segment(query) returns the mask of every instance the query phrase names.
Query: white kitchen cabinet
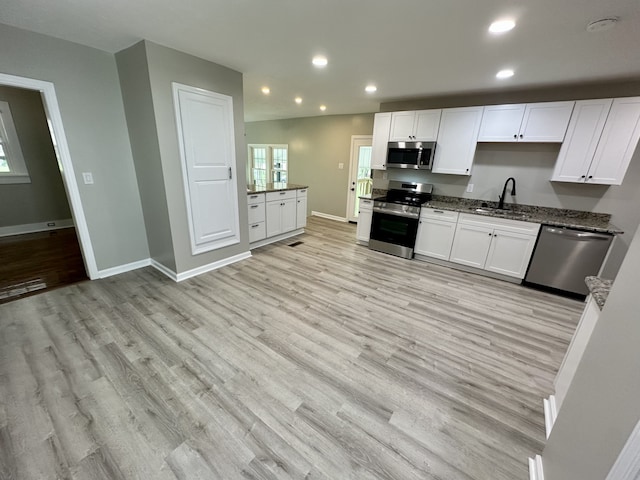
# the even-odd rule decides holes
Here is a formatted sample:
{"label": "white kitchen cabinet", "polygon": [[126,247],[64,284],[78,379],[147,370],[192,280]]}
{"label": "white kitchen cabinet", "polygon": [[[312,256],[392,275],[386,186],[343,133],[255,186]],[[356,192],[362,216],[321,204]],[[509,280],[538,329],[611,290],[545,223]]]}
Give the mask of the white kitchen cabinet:
{"label": "white kitchen cabinet", "polygon": [[[581,106],[581,116],[573,119],[570,128],[572,142],[561,148],[552,178],[553,181],[615,185],[621,185],[640,138],[640,97],[629,97],[610,100],[602,100],[578,102]],[[602,121],[609,101],[611,106],[604,122]],[[586,148],[585,142],[589,142]]]}
{"label": "white kitchen cabinet", "polygon": [[369,243],[373,211],[373,200],[361,198],[359,204],[359,210],[356,234],[356,239],[361,242],[365,243]]}
{"label": "white kitchen cabinet", "polygon": [[478,135],[482,118],[484,107],[447,108],[442,110],[440,125],[432,173],[470,175],[471,169],[476,148]]}
{"label": "white kitchen cabinet", "polygon": [[249,241],[250,243],[264,239],[266,236],[266,226],[265,221],[266,217],[265,202],[265,193],[257,193],[255,194],[248,195],[248,212],[249,234]]}
{"label": "white kitchen cabinet", "polygon": [[532,254],[540,224],[507,219],[466,214],[461,214],[456,229],[450,260],[453,262],[521,279],[525,276],[526,270]]}
{"label": "white kitchen cabinet", "polygon": [[564,140],[575,102],[570,101],[564,102],[552,102],[486,106],[477,142],[554,142],[559,143]]}
{"label": "white kitchen cabinet", "polygon": [[389,141],[436,141],[440,124],[441,112],[440,108],[433,110],[410,111],[398,112],[391,113],[391,124],[389,137]]}
{"label": "white kitchen cabinet", "polygon": [[301,189],[296,191],[296,228],[300,229],[305,227],[307,223],[307,189]]}
{"label": "white kitchen cabinet", "polygon": [[422,208],[420,218],[414,251],[417,254],[423,255],[443,260],[449,261],[459,213],[428,208]]}
{"label": "white kitchen cabinet", "polygon": [[289,190],[278,192],[268,192],[266,195],[266,236],[270,237],[291,231],[296,229],[296,225],[297,221],[296,216],[297,211],[296,202],[296,190]]}
{"label": "white kitchen cabinet", "polygon": [[371,168],[374,169],[382,170],[386,169],[387,150],[390,133],[391,121],[391,113],[377,113],[374,117],[371,163]]}

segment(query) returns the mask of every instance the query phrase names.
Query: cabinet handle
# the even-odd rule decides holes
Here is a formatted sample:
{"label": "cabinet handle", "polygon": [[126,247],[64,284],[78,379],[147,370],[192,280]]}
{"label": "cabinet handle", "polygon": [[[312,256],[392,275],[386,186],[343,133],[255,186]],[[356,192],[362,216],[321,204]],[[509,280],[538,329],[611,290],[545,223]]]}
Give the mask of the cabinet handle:
{"label": "cabinet handle", "polygon": [[586,175],[582,175],[581,177],[582,179],[586,178]]}
{"label": "cabinet handle", "polygon": [[253,209],[258,208],[258,205],[251,205],[250,208]]}
{"label": "cabinet handle", "polygon": [[258,195],[252,195],[249,197],[253,199],[254,198],[258,198]]}
{"label": "cabinet handle", "polygon": [[523,138],[523,134],[521,134],[518,136],[522,139]]}
{"label": "cabinet handle", "polygon": [[489,236],[493,236],[492,235],[491,231],[490,233],[488,233]]}
{"label": "cabinet handle", "polygon": [[252,228],[258,228],[259,226],[259,224],[255,224],[250,227]]}
{"label": "cabinet handle", "polygon": [[517,139],[517,135],[515,133],[513,136],[514,139]]}
{"label": "cabinet handle", "polygon": [[444,211],[438,210],[433,210],[434,213],[444,213]]}
{"label": "cabinet handle", "polygon": [[283,191],[284,192],[280,192],[280,195],[284,195],[287,193]]}
{"label": "cabinet handle", "polygon": [[589,178],[587,179],[591,179],[594,177],[591,175],[587,177]]}

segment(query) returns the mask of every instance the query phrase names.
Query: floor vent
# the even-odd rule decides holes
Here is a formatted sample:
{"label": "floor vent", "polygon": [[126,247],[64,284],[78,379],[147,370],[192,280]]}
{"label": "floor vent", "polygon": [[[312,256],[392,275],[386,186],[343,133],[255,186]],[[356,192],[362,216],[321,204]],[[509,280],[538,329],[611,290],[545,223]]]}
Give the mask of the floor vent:
{"label": "floor vent", "polygon": [[288,245],[290,247],[295,247],[304,243],[303,241],[297,241]]}

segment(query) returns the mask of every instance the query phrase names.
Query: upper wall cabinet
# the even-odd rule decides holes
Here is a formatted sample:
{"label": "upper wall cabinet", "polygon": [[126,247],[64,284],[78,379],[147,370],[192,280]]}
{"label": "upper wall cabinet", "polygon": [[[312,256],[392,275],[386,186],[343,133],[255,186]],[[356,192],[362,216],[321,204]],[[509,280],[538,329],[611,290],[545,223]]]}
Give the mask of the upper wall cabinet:
{"label": "upper wall cabinet", "polygon": [[640,97],[578,101],[567,132],[567,137],[561,148],[551,181],[616,185],[621,185],[640,138]]}
{"label": "upper wall cabinet", "polygon": [[551,102],[527,104],[521,104],[486,106],[478,138],[478,142],[563,142],[575,102],[568,101],[566,102]]}
{"label": "upper wall cabinet", "polygon": [[440,124],[441,112],[440,108],[435,110],[393,112],[391,115],[391,125],[389,137],[389,141],[436,141]]}
{"label": "upper wall cabinet", "polygon": [[470,175],[471,168],[476,148],[478,134],[480,127],[484,107],[465,107],[459,108],[442,109],[441,119],[432,171],[434,173],[465,175]]}
{"label": "upper wall cabinet", "polygon": [[374,118],[372,146],[371,167],[373,169],[382,170],[386,169],[387,146],[390,132],[392,117],[392,113],[376,113]]}

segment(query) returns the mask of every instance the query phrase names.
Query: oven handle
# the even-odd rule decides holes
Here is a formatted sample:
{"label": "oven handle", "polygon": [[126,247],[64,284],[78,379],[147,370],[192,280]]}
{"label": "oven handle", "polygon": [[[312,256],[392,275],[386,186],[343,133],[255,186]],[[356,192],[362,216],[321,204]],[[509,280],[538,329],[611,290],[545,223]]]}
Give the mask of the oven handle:
{"label": "oven handle", "polygon": [[419,213],[412,213],[404,212],[390,211],[380,207],[375,207],[374,205],[373,210],[375,212],[382,213],[390,215],[402,217],[407,218],[411,218],[418,219],[419,217]]}

